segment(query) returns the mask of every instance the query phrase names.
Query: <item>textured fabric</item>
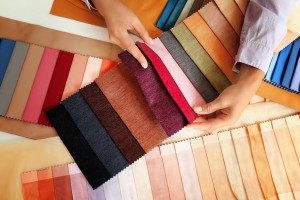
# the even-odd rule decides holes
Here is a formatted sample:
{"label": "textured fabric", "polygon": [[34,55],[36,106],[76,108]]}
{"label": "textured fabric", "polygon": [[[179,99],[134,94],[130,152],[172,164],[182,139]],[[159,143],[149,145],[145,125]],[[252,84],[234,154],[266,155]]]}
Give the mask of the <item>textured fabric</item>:
{"label": "textured fabric", "polygon": [[206,102],[210,102],[214,100],[218,96],[218,92],[217,92],[206,78],[193,61],[187,54],[183,48],[175,37],[170,31],[163,33],[159,38],[178,64],[197,90],[202,96],[205,100]]}
{"label": "textured fabric", "polygon": [[35,77],[34,82],[29,95],[22,117],[23,120],[36,123],[38,121],[42,108],[47,92],[51,79],[57,59],[58,58],[59,50],[52,49],[48,48],[45,48],[41,61],[39,65],[37,73]]}
{"label": "textured fabric", "polygon": [[24,173],[21,175],[22,183],[23,199],[26,200],[35,199],[39,199],[38,181],[37,172],[38,171],[33,171],[31,172]]}
{"label": "textured fabric", "polygon": [[167,21],[173,10],[176,6],[176,5],[179,0],[168,0],[168,1],[157,22],[156,21],[156,26],[162,30],[164,30],[163,28]]}
{"label": "textured fabric", "polygon": [[226,19],[218,8],[214,3],[209,3],[201,9],[199,11],[200,14],[207,24],[218,38],[229,53],[230,54],[233,59],[237,53],[239,46],[239,36],[230,25]]}
{"label": "textured fabric", "polygon": [[286,68],[284,72],[283,79],[281,85],[282,85],[287,88],[289,88],[291,83],[292,78],[294,73],[295,67],[296,69],[297,62],[300,56],[299,51],[300,53],[300,38],[297,39],[297,40],[293,42],[293,45]]}
{"label": "textured fabric", "polygon": [[265,79],[269,81],[271,81],[271,78],[275,68],[277,62],[278,56],[279,58],[279,53],[275,54],[272,58],[271,62],[269,66],[269,68],[265,76]]}
{"label": "textured fabric", "polygon": [[295,70],[291,84],[290,89],[292,89],[292,90],[300,92],[300,57],[299,57],[297,62],[297,66],[296,66]]}
{"label": "textured fabric", "polygon": [[20,72],[21,72],[22,68],[29,46],[29,45],[24,43],[18,42],[16,42],[15,46],[13,51],[6,71],[0,89],[0,115],[4,115],[7,113],[15,88],[16,87]]}
{"label": "textured fabric", "polygon": [[169,72],[180,89],[190,106],[193,107],[199,106],[203,104],[205,104],[205,102],[201,95],[199,94],[195,88],[181,69],[176,62],[172,57],[160,40],[158,38],[154,40],[154,44],[150,46],[149,46],[160,58],[163,62]]}
{"label": "textured fabric", "polygon": [[287,65],[289,58],[292,47],[293,44],[291,43],[279,53],[279,55],[274,71],[272,76],[271,81],[279,85],[280,85],[283,78],[283,73]]}
{"label": "textured fabric", "polygon": [[174,102],[171,97],[167,92],[158,76],[154,70],[154,67],[148,62],[149,67],[147,69],[143,69],[139,63],[127,51],[120,54],[119,56],[122,60],[134,74],[140,86],[147,101],[149,106],[156,117],[165,131],[168,135],[168,136],[172,135],[178,131],[185,126],[187,122],[185,118],[177,106]]}
{"label": "textured fabric", "polygon": [[211,58],[189,30],[182,22],[171,30],[182,46],[204,75],[218,92],[221,93],[226,87],[226,85],[222,84],[220,80],[216,74],[218,75],[222,72],[217,72],[215,71],[220,71],[218,67],[214,61]]}
{"label": "textured fabric", "polygon": [[192,7],[195,2],[195,0],[187,0],[187,1],[183,9],[176,22],[176,24],[180,23],[186,18],[189,16],[189,13]]}
{"label": "textured fabric", "polygon": [[54,166],[52,167],[53,181],[55,191],[55,195],[57,200],[71,200],[73,199],[72,194],[71,184],[70,177],[68,169],[68,165],[62,165],[58,166]]}
{"label": "textured fabric", "polygon": [[61,101],[63,93],[67,79],[71,66],[73,60],[74,54],[62,51],[60,51],[57,60],[48,89],[39,119],[39,124],[51,126],[50,122],[47,117],[45,112],[50,109],[59,104]]}
{"label": "textured fabric", "polygon": [[96,80],[96,83],[104,94],[123,121],[128,128],[139,143],[146,152],[150,151],[154,147],[168,137],[164,131],[159,122],[152,113],[134,76],[125,65],[121,63],[121,64],[111,70]]}
{"label": "textured fabric", "polygon": [[293,115],[295,116],[287,117],[286,120],[289,130],[290,134],[293,141],[294,146],[299,160],[300,158],[300,137],[299,133],[300,129],[300,119],[298,115]]}
{"label": "textured fabric", "polygon": [[55,199],[56,199],[55,196],[54,186],[52,173],[51,168],[46,168],[48,169],[44,169],[37,172],[38,180],[39,198],[40,200]]}
{"label": "textured fabric", "polygon": [[176,22],[178,19],[187,1],[188,0],[178,0],[176,5],[172,11],[165,24],[163,27],[163,30],[166,31],[171,29],[176,23]]}
{"label": "textured fabric", "polygon": [[[214,71],[214,76],[218,77],[219,83],[224,87],[230,85],[230,81],[235,82],[236,78],[237,78],[237,74],[232,71],[232,68],[234,61],[233,59],[225,48],[220,41],[206,23],[199,13],[196,13],[184,21],[185,24],[208,54],[211,58],[216,64],[217,68],[213,69]],[[215,50],[218,49],[218,51]]]}
{"label": "textured fabric", "polygon": [[135,185],[132,169],[132,167],[130,166],[129,166],[123,170],[123,171],[118,174],[118,178],[119,186],[121,191],[122,199],[127,199],[138,200]]}
{"label": "textured fabric", "polygon": [[189,16],[198,11],[202,6],[203,0],[195,0],[192,6],[188,15]]}
{"label": "textured fabric", "polygon": [[[78,167],[75,163],[70,163],[72,164],[68,164],[68,166],[70,177],[72,192],[72,196],[74,200],[88,199],[89,195],[88,193],[87,182],[85,178]],[[90,184],[89,187],[91,187]]]}
{"label": "textured fabric", "polygon": [[58,132],[60,137],[67,148],[72,155],[72,156],[85,176],[86,178],[94,189],[101,185],[108,180],[111,176],[103,165],[99,160],[97,156],[91,148],[72,119],[63,105],[60,105],[47,112],[48,117]]}
{"label": "textured fabric", "polygon": [[192,108],[188,103],[185,97],[184,97],[177,84],[168,70],[166,66],[162,61],[158,55],[154,52],[145,44],[141,43],[137,43],[137,44],[149,59],[154,67],[160,78],[164,84],[164,85],[169,92],[175,102],[179,108],[185,116],[190,123],[191,123],[197,118],[197,114],[194,112]]}
{"label": "textured fabric", "polygon": [[102,59],[102,62],[100,71],[100,75],[102,75],[107,72],[118,64],[119,63],[106,59]]}
{"label": "textured fabric", "polygon": [[145,154],[145,152],[130,132],[119,116],[113,108],[107,99],[96,84],[97,83],[93,83],[80,90],[80,92],[91,108],[100,122],[101,122],[114,142],[120,150],[121,152],[130,164],[132,163]]}
{"label": "textured fabric", "polygon": [[[112,177],[114,176],[128,165],[128,163],[123,156],[117,147],[113,142],[102,125],[97,118],[84,99],[80,93],[76,93],[64,101],[63,104],[83,136],[91,147],[99,159],[103,164]],[[89,162],[87,159],[85,162]]]}
{"label": "textured fabric", "polygon": [[8,65],[13,51],[15,45],[15,41],[10,40],[6,39],[1,39],[0,48],[0,87]]}
{"label": "textured fabric", "polygon": [[250,0],[235,0],[235,1],[242,12],[244,14],[245,14]]}
{"label": "textured fabric", "polygon": [[103,59],[93,57],[89,57],[87,63],[86,68],[84,73],[83,78],[81,85],[81,88],[91,83],[99,76],[101,68],[102,60]]}
{"label": "textured fabric", "polygon": [[34,81],[35,76],[37,72],[38,68],[44,49],[45,48],[34,45],[30,45],[29,49],[20,74],[12,99],[7,113],[6,116],[17,119],[21,119],[24,110]]}

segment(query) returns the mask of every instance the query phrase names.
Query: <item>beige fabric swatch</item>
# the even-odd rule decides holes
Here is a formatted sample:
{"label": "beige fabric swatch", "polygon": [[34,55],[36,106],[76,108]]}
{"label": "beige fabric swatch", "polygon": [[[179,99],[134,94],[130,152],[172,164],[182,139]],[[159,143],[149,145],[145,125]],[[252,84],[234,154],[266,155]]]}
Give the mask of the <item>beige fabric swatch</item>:
{"label": "beige fabric swatch", "polygon": [[249,126],[247,128],[249,135],[250,143],[253,159],[255,166],[257,174],[264,196],[265,199],[271,199],[275,200],[278,199],[277,194],[274,183],[272,177],[271,171],[269,165],[263,143],[261,134],[259,128],[260,127],[257,124]]}
{"label": "beige fabric swatch", "polygon": [[246,11],[248,6],[249,0],[235,0],[235,1],[240,9],[245,16]]}
{"label": "beige fabric swatch", "polygon": [[232,199],[236,199],[229,183],[228,177],[227,176],[225,167],[222,154],[217,135],[213,134],[213,135],[204,136],[203,139],[206,152],[213,181],[216,193],[218,199],[224,199],[228,200]]}
{"label": "beige fabric swatch", "polygon": [[243,199],[248,199],[247,196],[244,186],[240,170],[239,165],[234,147],[234,146],[231,135],[229,131],[225,131],[218,134],[218,136],[221,148],[224,161],[226,168],[226,172],[233,192],[237,198],[238,199],[242,200]]}
{"label": "beige fabric swatch", "polygon": [[248,137],[247,133],[245,129],[246,128],[238,128],[240,129],[235,129],[231,131],[232,136],[237,156],[239,163],[240,168],[242,177],[244,183],[248,198],[251,199],[255,200],[262,199],[264,198],[261,190],[259,182],[257,176],[254,164],[252,160],[252,156]]}
{"label": "beige fabric swatch", "polygon": [[295,199],[300,199],[300,166],[294,147],[288,128],[284,119],[279,119],[277,120],[273,120],[272,123],[275,134],[280,151],[287,175],[294,195]]}
{"label": "beige fabric swatch", "polygon": [[197,172],[201,190],[202,195],[202,199],[207,200],[212,200],[217,199],[213,183],[209,166],[206,153],[204,147],[203,141],[201,137],[198,138],[192,139],[191,140],[191,145],[195,162]]}
{"label": "beige fabric swatch", "polygon": [[288,117],[286,118],[286,122],[287,122],[290,134],[293,141],[294,146],[298,157],[299,162],[300,160],[300,128],[300,122],[299,115],[293,115],[295,116]]}
{"label": "beige fabric swatch", "polygon": [[293,196],[292,192],[287,176],[283,162],[280,153],[275,136],[275,135],[272,128],[271,122],[265,122],[260,124],[261,131],[266,153],[270,167],[273,179],[278,195],[279,199],[294,199]]}

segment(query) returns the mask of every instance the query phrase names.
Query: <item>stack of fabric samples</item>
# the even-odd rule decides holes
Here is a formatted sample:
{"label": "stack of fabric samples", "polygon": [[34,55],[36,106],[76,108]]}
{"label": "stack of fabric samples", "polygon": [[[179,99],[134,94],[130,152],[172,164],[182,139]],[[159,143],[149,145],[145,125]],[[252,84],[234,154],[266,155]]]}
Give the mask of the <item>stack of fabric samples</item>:
{"label": "stack of fabric samples", "polygon": [[117,63],[109,60],[75,54],[50,48],[46,48],[39,46],[22,42],[2,38],[0,41],[0,115],[7,117],[50,126],[50,123],[45,115],[45,111],[57,105],[63,100],[80,89],[82,87],[93,81],[97,77],[115,66]]}
{"label": "stack of fabric samples", "polygon": [[299,163],[300,155],[300,119],[298,115],[268,121],[210,135],[161,145],[155,148],[119,173],[94,191],[78,167],[75,163],[67,164],[21,173],[24,200],[43,199],[78,199],[82,200],[93,199],[110,200],[133,199],[299,199],[300,183]]}

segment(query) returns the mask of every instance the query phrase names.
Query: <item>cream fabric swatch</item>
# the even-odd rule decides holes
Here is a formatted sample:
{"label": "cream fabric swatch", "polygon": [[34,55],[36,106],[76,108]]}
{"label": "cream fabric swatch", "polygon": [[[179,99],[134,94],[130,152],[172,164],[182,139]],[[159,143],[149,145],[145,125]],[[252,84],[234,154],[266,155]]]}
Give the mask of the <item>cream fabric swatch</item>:
{"label": "cream fabric swatch", "polygon": [[299,162],[300,160],[300,128],[300,122],[299,115],[295,115],[295,116],[288,117],[286,118],[286,122],[287,122],[290,134],[293,141],[294,146],[298,157]]}
{"label": "cream fabric swatch", "polygon": [[120,188],[122,196],[122,199],[127,200],[136,200],[138,199],[137,196],[134,179],[133,175],[132,168],[133,167],[129,166],[126,168],[117,175],[118,177]]}

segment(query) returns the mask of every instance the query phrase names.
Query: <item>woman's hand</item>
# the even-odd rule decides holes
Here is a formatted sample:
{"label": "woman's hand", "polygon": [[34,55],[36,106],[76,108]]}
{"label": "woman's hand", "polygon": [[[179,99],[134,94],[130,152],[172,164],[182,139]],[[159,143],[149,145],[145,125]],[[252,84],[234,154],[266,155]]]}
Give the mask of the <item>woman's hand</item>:
{"label": "woman's hand", "polygon": [[129,37],[128,30],[135,30],[139,35],[147,44],[151,45],[153,42],[149,35],[147,31],[136,15],[134,14],[132,10],[125,5],[119,0],[93,0],[93,2],[99,12],[105,19],[109,33],[110,39],[112,42],[119,46],[124,50],[126,50],[134,56],[145,69],[148,65],[146,59],[138,48],[133,40]]}
{"label": "woman's hand", "polygon": [[[242,64],[240,69],[238,81],[234,84],[225,89],[219,96],[219,97],[212,102],[204,105],[200,107],[195,107],[195,113],[199,114],[199,118],[193,123],[188,126],[194,126],[212,133],[217,132],[221,128],[225,126],[230,125],[237,121],[245,108],[248,104],[250,100],[260,85],[261,81],[265,74],[260,70],[256,68],[243,64]],[[200,116],[205,115],[211,114],[214,113],[216,117],[206,119]]]}

